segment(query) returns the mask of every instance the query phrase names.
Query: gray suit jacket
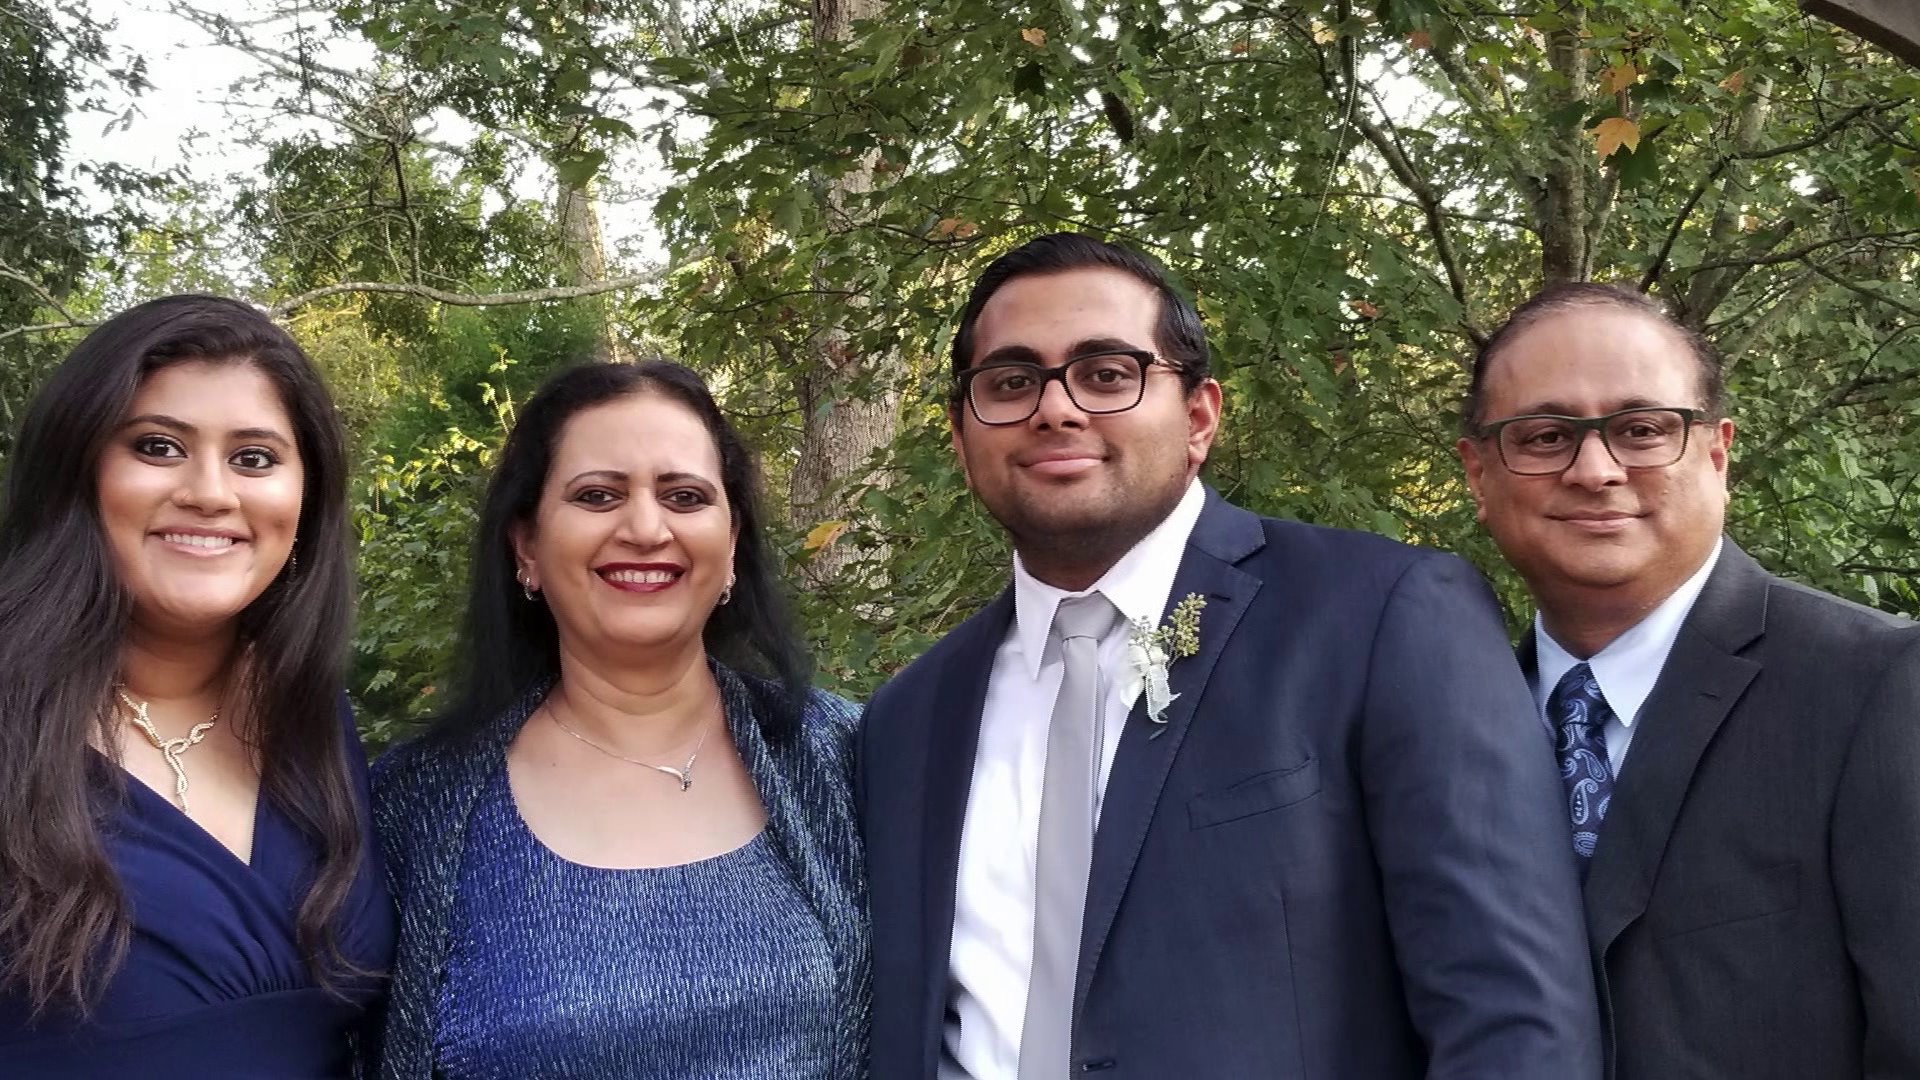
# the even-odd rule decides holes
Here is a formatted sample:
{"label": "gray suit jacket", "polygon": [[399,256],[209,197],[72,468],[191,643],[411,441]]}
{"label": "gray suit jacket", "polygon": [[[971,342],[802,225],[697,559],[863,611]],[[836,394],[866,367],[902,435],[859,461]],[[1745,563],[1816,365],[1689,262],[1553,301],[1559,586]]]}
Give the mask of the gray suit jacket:
{"label": "gray suit jacket", "polygon": [[[1642,710],[1630,757],[1621,771],[1585,889],[1587,923],[1608,1031],[1610,1075],[1618,1080],[1920,1078],[1920,626],[1772,576],[1728,541]],[[1521,648],[1522,667],[1534,671],[1532,635]]]}
{"label": "gray suit jacket", "polygon": [[[766,708],[786,705],[777,686],[715,665],[729,731],[767,811],[767,835],[820,920],[836,964],[836,1077],[862,1077],[868,1020],[870,972],[865,880],[850,786],[858,710],[843,699],[815,690],[801,706],[798,732],[781,745],[768,742],[757,719]],[[424,739],[393,749],[373,766],[374,816],[386,861],[389,885],[400,909],[400,935],[378,1059],[378,1075],[384,1078],[424,1078],[432,1076],[437,994],[451,944],[468,822],[487,778],[504,765],[506,749],[544,695],[544,687],[495,720],[479,737],[458,745]]]}

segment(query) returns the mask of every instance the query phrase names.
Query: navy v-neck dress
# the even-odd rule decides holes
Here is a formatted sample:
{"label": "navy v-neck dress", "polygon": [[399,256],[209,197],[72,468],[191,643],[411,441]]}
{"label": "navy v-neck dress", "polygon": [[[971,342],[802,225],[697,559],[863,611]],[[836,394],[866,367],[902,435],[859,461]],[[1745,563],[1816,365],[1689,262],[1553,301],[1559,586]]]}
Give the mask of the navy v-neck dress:
{"label": "navy v-neck dress", "polygon": [[[317,864],[316,851],[287,817],[263,797],[257,809],[251,865],[238,857],[147,785],[121,774],[126,795],[105,827],[106,845],[130,908],[133,934],[125,960],[109,980],[89,1022],[53,1015],[31,1024],[27,1002],[16,992],[0,993],[0,1077],[45,1078],[137,1077],[146,1080],[236,1078],[307,1080],[350,1075],[350,1038],[385,984],[381,977],[355,979],[342,997],[317,985],[296,942],[297,909]],[[393,956],[394,920],[369,827],[365,861],[337,925],[343,953],[362,969],[383,973]],[[364,814],[368,799],[365,757],[347,717],[349,755]]]}

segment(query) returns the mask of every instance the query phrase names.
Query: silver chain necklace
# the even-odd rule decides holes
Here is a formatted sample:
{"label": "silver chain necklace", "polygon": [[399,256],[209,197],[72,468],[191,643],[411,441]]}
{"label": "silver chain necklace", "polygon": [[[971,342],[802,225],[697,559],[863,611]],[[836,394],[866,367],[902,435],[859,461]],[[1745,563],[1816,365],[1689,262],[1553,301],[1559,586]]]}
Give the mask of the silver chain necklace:
{"label": "silver chain necklace", "polygon": [[712,729],[712,724],[706,725],[683,767],[677,768],[631,758],[607,748],[577,732],[558,717],[557,711],[549,701],[545,710],[547,714],[559,728],[583,744],[610,758],[656,771],[672,777],[678,781],[682,792],[688,791],[693,784],[693,772],[697,759]]}

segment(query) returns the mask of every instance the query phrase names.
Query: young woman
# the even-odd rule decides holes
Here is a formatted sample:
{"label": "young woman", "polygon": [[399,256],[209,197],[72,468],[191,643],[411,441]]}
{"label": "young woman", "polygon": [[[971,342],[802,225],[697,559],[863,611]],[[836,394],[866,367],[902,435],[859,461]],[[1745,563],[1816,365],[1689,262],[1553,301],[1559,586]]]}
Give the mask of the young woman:
{"label": "young woman", "polygon": [[466,670],[454,706],[431,735],[386,757],[375,767],[376,813],[403,922],[380,1073],[387,1077],[822,1080],[859,1076],[866,1032],[868,965],[863,876],[849,781],[856,711],[845,701],[807,688],[756,515],[752,461],[696,375],[677,364],[583,366],[557,376],[523,407],[494,475],[479,531],[468,612]]}
{"label": "young woman", "polygon": [[365,766],[343,698],[342,669],[351,605],[344,452],[333,405],[313,366],[289,336],[245,303],[205,296],[177,296],[141,305],[98,327],[57,370],[30,407],[8,468],[0,528],[0,1059],[8,1076],[317,1077],[347,1075],[355,1032],[391,953],[392,917],[367,824]]}

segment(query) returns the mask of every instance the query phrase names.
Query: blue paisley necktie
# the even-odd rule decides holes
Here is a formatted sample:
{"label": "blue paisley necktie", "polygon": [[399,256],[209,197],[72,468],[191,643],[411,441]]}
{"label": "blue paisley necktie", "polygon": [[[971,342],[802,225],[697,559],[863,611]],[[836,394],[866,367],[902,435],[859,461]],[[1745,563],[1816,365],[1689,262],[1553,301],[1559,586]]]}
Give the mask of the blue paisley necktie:
{"label": "blue paisley necktie", "polygon": [[1615,786],[1603,733],[1606,720],[1613,715],[1588,664],[1581,662],[1568,671],[1556,685],[1548,701],[1548,710],[1557,730],[1556,749],[1561,777],[1567,795],[1573,839],[1581,877],[1584,882]]}

